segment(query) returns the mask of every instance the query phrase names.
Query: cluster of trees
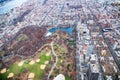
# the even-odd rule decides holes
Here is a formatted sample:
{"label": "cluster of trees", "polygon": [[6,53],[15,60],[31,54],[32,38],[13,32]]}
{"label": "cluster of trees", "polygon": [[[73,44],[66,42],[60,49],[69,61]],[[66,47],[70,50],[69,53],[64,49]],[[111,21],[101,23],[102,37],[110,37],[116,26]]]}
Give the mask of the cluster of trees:
{"label": "cluster of trees", "polygon": [[[10,41],[5,45],[3,50],[5,51],[5,54],[17,54],[25,56],[29,56],[35,53],[46,41],[43,34],[45,34],[46,30],[45,28],[41,27],[31,26],[27,26],[29,27],[26,27],[20,30],[17,34],[14,39]],[[20,34],[21,36],[21,33],[24,37],[24,35],[28,38],[24,39],[23,39],[19,41],[17,39]]]}
{"label": "cluster of trees", "polygon": [[[77,73],[76,70],[75,64],[75,60],[74,55],[75,57],[75,52],[76,48],[71,48],[71,46],[66,43],[69,41],[70,37],[67,36],[67,34],[64,34],[58,31],[57,33],[61,33],[59,34],[59,38],[56,37],[56,39],[54,44],[58,44],[56,45],[54,45],[54,49],[56,53],[58,56],[58,61],[56,66],[50,77],[50,80],[54,80],[52,79],[57,76],[59,74],[64,74],[66,78],[67,77],[68,77],[72,80],[76,80],[76,77],[75,77]],[[50,70],[51,70],[52,67],[56,60],[56,58],[52,56],[50,61],[49,64],[48,66],[47,64],[47,67],[44,72],[44,75],[43,80],[46,80]],[[64,49],[67,50],[62,53],[61,51],[60,51],[62,47],[63,51]]]}

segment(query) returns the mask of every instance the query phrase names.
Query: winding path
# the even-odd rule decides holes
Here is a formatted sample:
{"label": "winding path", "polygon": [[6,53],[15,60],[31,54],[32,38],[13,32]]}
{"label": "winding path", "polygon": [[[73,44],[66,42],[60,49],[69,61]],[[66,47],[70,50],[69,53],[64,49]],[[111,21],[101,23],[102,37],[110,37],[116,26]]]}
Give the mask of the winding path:
{"label": "winding path", "polygon": [[49,74],[47,80],[49,80],[50,77],[54,69],[55,68],[58,61],[58,57],[54,50],[53,46],[53,42],[51,42],[51,44],[52,54],[56,57],[56,61],[53,65]]}

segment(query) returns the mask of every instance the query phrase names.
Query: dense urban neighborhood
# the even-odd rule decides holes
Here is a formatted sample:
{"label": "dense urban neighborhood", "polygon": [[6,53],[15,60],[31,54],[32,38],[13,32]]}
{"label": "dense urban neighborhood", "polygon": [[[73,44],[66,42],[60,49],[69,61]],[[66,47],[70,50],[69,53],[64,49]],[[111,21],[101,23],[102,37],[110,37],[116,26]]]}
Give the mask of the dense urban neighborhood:
{"label": "dense urban neighborhood", "polygon": [[0,0],[0,80],[120,80],[120,0]]}

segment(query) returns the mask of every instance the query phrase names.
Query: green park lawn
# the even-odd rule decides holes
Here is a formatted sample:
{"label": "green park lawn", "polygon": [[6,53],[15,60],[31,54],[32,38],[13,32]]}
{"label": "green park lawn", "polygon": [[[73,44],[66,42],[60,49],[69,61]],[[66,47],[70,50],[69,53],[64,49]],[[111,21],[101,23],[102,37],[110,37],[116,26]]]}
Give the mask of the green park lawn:
{"label": "green park lawn", "polygon": [[68,41],[68,45],[72,46],[73,45],[75,44],[73,40],[69,40],[71,41]]}
{"label": "green park lawn", "polygon": [[17,38],[18,43],[20,41],[22,41],[28,38],[25,34],[20,34]]}
{"label": "green park lawn", "polygon": [[65,80],[71,80],[71,78],[67,76],[65,76]]}
{"label": "green park lawn", "polygon": [[0,72],[0,80],[6,80],[7,77],[9,73],[12,73],[10,72],[14,73],[14,77],[18,75],[20,73],[25,69],[27,69],[29,73],[34,73],[35,75],[35,76],[34,80],[40,80],[42,78],[43,72],[45,70],[40,69],[40,65],[44,64],[45,61],[49,61],[50,60],[50,56],[45,56],[47,55],[42,53],[39,57],[40,61],[41,62],[36,62],[32,65],[30,65],[28,61],[25,61],[23,65],[24,66],[18,66],[18,63],[15,63],[11,66],[9,68],[6,73],[1,74]]}

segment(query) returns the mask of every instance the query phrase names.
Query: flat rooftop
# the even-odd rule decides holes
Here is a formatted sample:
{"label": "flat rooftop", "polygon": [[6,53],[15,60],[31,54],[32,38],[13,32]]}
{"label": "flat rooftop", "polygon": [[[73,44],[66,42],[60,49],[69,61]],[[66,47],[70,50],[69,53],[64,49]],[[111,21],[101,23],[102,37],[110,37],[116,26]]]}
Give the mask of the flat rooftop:
{"label": "flat rooftop", "polygon": [[91,72],[95,73],[99,73],[99,71],[98,64],[90,64]]}

